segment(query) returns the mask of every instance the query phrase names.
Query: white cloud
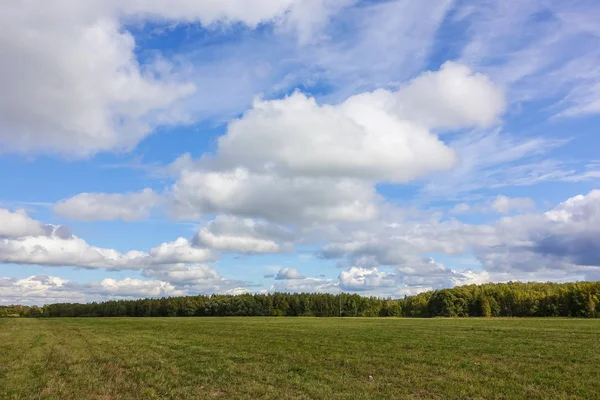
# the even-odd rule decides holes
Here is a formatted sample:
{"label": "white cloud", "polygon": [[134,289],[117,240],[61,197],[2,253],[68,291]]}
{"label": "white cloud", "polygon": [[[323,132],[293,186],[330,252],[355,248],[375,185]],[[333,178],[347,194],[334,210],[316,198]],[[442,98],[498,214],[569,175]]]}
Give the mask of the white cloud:
{"label": "white cloud", "polygon": [[481,284],[491,281],[491,276],[487,271],[459,270],[451,269],[429,257],[424,258],[413,259],[397,266],[397,274],[396,278],[399,285],[405,288],[418,287],[432,287],[436,289],[473,284]]}
{"label": "white cloud", "polygon": [[[368,271],[382,265],[396,268],[395,279],[397,287],[430,287],[437,288],[491,281],[526,280],[557,280],[590,279],[596,276],[600,270],[600,230],[600,191],[595,190],[586,195],[575,196],[545,213],[533,213],[507,217],[488,225],[466,224],[453,219],[441,221],[436,218],[394,221],[388,217],[385,223],[375,221],[356,226],[350,226],[329,237],[329,243],[321,248],[320,255],[326,259],[339,259],[338,266],[345,267],[351,265]],[[472,253],[478,262],[471,269],[449,268],[430,259],[421,259],[420,254],[441,253],[453,256]]]}
{"label": "white cloud", "polygon": [[376,182],[407,182],[432,172],[452,168],[457,161],[454,152],[426,128],[455,128],[494,123],[503,111],[502,92],[483,76],[474,73],[464,66],[447,62],[438,72],[425,73],[395,92],[383,90],[353,96],[339,105],[319,105],[315,100],[297,92],[281,100],[256,101],[253,108],[229,124],[226,134],[219,139],[217,154],[213,157],[205,157],[196,162],[186,157],[174,163],[182,169],[178,180],[170,191],[170,208],[174,216],[181,219],[195,219],[205,215],[222,213],[278,221],[357,221],[373,219],[377,214],[378,199],[375,188]]}
{"label": "white cloud", "polygon": [[88,283],[79,283],[52,276],[39,275],[22,279],[0,278],[0,304],[20,304],[39,305],[63,302],[80,302],[103,301],[114,299],[154,297],[175,296],[183,295],[187,292],[178,289],[166,282],[156,281],[148,281],[128,278],[121,280],[106,278],[100,282]]}
{"label": "white cloud", "polygon": [[250,293],[252,292],[248,289],[243,287],[237,287],[228,290],[223,294],[232,295],[240,295]]}
{"label": "white cloud", "polygon": [[[340,272],[338,279],[306,278],[294,268],[280,268],[269,291],[328,292],[351,291],[383,296],[401,295],[425,290],[495,281],[548,279],[553,280],[593,279],[600,274],[599,242],[600,210],[600,191],[593,191],[588,194],[573,197],[544,213],[526,214],[504,218],[492,225],[468,225],[455,220],[440,221],[435,217],[430,219],[371,221],[339,226],[340,232],[331,238],[338,238],[324,247],[321,254],[328,258],[346,258],[352,267]],[[186,238],[163,244],[147,253],[133,252],[122,254],[113,250],[96,248],[73,236],[60,238],[52,234],[14,239],[4,239],[0,251],[4,262],[38,263],[45,265],[71,265],[89,268],[138,269],[144,276],[164,283],[143,285],[132,282],[115,283],[109,280],[98,286],[72,286],[58,280],[49,281],[42,279],[20,282],[18,290],[32,293],[31,298],[41,298],[47,286],[51,286],[53,298],[61,298],[59,292],[71,292],[71,297],[83,294],[89,298],[93,292],[101,296],[133,296],[137,293],[153,295],[169,288],[187,293],[225,293],[230,290],[252,287],[251,283],[230,280],[222,277],[212,266],[202,264],[211,254],[208,250],[194,247]],[[473,269],[459,269],[463,263],[450,261],[453,267],[448,267],[430,258],[421,258],[421,254],[438,252],[453,255],[473,252],[483,269],[472,263]],[[17,280],[5,280],[0,285],[12,287]],[[9,245],[17,243],[23,246],[13,252]],[[230,220],[236,228],[238,220]],[[13,288],[3,293],[15,293]]]}
{"label": "white cloud", "polygon": [[241,282],[227,280],[221,277],[207,266],[193,268],[188,271],[175,271],[162,275],[171,281],[152,279],[125,278],[120,280],[111,278],[106,278],[98,282],[82,283],[47,275],[32,276],[23,279],[5,278],[0,277],[0,304],[17,304],[38,305],[67,302],[97,302],[118,299],[134,299],[152,297],[162,297],[220,293],[229,294],[249,291],[240,286]]}
{"label": "white cloud", "polygon": [[173,215],[181,219],[196,219],[206,215],[221,213],[283,222],[296,221],[316,221],[365,220],[375,218],[377,196],[372,186],[356,180],[338,180],[325,178],[281,177],[270,174],[255,174],[240,168],[232,171],[220,172],[208,172],[200,170],[183,170],[178,180],[171,189],[170,208]]}
{"label": "white cloud", "polygon": [[486,269],[492,272],[504,272],[519,271],[523,272],[546,271],[569,271],[580,276],[591,274],[600,268],[600,228],[600,191],[595,190],[586,195],[580,195],[569,199],[543,214],[522,215],[501,219],[495,226],[499,242],[496,246],[489,247],[477,246],[475,253]]}
{"label": "white cloud", "polygon": [[296,93],[282,100],[264,101],[255,101],[253,108],[240,119],[229,124],[227,134],[219,139],[219,159],[228,165],[246,167],[256,171],[272,170],[279,171],[287,175],[348,177],[405,182],[433,171],[451,168],[456,161],[454,153],[433,135],[416,124],[398,119],[387,111],[390,93],[382,91],[350,98],[340,106],[319,106],[315,100],[300,93]]}
{"label": "white cloud", "polygon": [[0,239],[0,262],[8,263],[64,266],[76,266],[86,268],[129,269],[136,269],[140,267],[138,263],[146,257],[142,252],[133,251],[123,254],[112,249],[99,248],[88,244],[82,239],[77,237],[63,238],[54,235],[49,236],[28,236],[15,239]]}
{"label": "white cloud", "polygon": [[473,126],[486,127],[498,122],[498,118],[505,110],[504,92],[485,75],[473,72],[469,67],[452,62],[446,62],[438,72],[427,72],[418,77],[396,93],[395,106],[397,113],[406,119],[418,121],[428,128],[440,128],[453,129]]}
{"label": "white cloud", "polygon": [[8,305],[12,304],[35,305],[39,305],[52,302],[65,302],[74,299],[82,299],[80,292],[75,292],[70,295],[60,294],[51,295],[51,288],[55,285],[50,282],[46,285],[34,279],[39,277],[31,277],[26,279],[20,279],[0,278],[0,304],[4,304]]}
{"label": "white cloud", "polygon": [[262,23],[274,22],[291,26],[305,38],[340,7],[333,7],[335,0],[314,2],[313,15],[304,15],[302,2],[295,0],[278,0],[168,1],[164,0],[138,1],[93,0],[82,2],[70,0],[52,0],[33,5],[16,1],[6,5],[0,18],[0,52],[4,55],[0,70],[0,86],[4,89],[0,103],[0,137],[3,152],[63,154],[72,157],[86,157],[100,152],[130,150],[158,126],[191,122],[191,110],[183,101],[198,89],[191,81],[187,66],[178,66],[161,59],[141,65],[134,54],[136,44],[132,35],[124,29],[123,23],[145,21],[199,23],[208,27],[241,22],[252,28]]}
{"label": "white cloud", "polygon": [[146,253],[139,251],[131,251],[123,253],[107,248],[101,248],[90,245],[84,240],[69,233],[65,234],[61,226],[43,236],[28,236],[0,239],[0,262],[7,263],[44,265],[53,266],[70,266],[94,269],[127,269],[134,270],[152,268],[157,266],[184,263],[200,263],[214,260],[216,256],[209,249],[193,247],[190,241],[181,237],[173,242],[163,243]]}
{"label": "white cloud", "polygon": [[112,296],[141,298],[144,297],[159,297],[183,295],[185,292],[176,289],[170,283],[158,281],[149,281],[127,278],[119,281],[114,279],[107,278],[102,280],[99,286],[93,285],[86,290],[92,293],[97,292],[100,294]]}
{"label": "white cloud", "polygon": [[[501,243],[494,226],[480,225],[469,225],[453,219],[441,221],[438,216],[427,218],[422,218],[415,220],[405,219],[392,222],[388,219],[373,222],[360,227],[350,227],[329,238],[329,242],[323,246],[319,253],[324,259],[347,259],[347,263],[353,266],[371,267],[380,265],[389,266],[403,265],[413,260],[417,255],[429,253],[443,253],[453,255],[465,254],[474,246],[489,247]],[[345,262],[341,266],[347,266]]]}
{"label": "white cloud", "polygon": [[566,200],[553,209],[545,213],[545,216],[550,220],[563,223],[576,222],[596,226],[600,225],[600,190],[594,190],[586,195],[578,195]]}
{"label": "white cloud", "polygon": [[141,280],[128,278],[121,280],[106,278],[100,282],[88,283],[79,283],[70,281],[54,276],[39,275],[22,279],[0,278],[0,304],[34,304],[39,305],[55,303],[102,301],[115,299],[172,296],[180,296],[186,293],[166,282]]}
{"label": "white cloud", "polygon": [[524,211],[531,210],[535,208],[535,203],[532,199],[528,198],[511,198],[504,196],[500,195],[492,202],[492,208],[496,211],[500,213],[508,213],[514,211]]}
{"label": "white cloud", "polygon": [[424,291],[471,284],[479,284],[491,281],[490,274],[486,271],[458,270],[450,269],[430,258],[423,258],[409,257],[401,263],[395,266],[394,272],[387,272],[379,271],[377,267],[364,268],[358,267],[352,267],[340,273],[339,280],[339,285],[342,290],[355,291],[366,291],[379,295],[400,295]]}
{"label": "white cloud", "polygon": [[341,290],[359,291],[370,290],[395,286],[395,281],[392,274],[378,271],[377,268],[368,269],[353,267],[346,271],[342,271],[339,276],[340,286]]}
{"label": "white cloud", "polygon": [[232,279],[228,279],[221,276],[217,270],[209,265],[193,263],[189,264],[181,263],[169,264],[153,265],[143,270],[142,274],[146,277],[169,283],[188,294],[208,294],[221,293],[228,294],[232,290],[240,289],[243,286],[249,284],[248,282]]}
{"label": "white cloud", "polygon": [[0,238],[12,238],[26,236],[39,236],[47,234],[44,227],[37,221],[30,218],[24,210],[16,210],[14,213],[6,209],[0,209]]}
{"label": "white cloud", "polygon": [[167,268],[158,268],[147,270],[144,274],[149,277],[153,277],[160,280],[180,285],[196,285],[200,284],[209,285],[214,285],[219,283],[222,279],[216,270],[207,265],[193,265],[189,266],[181,264],[182,265],[168,265]]}
{"label": "white cloud", "polygon": [[297,92],[281,100],[259,101],[241,118],[229,124],[227,134],[219,139],[219,152],[218,161],[231,167],[242,166],[255,171],[274,170],[286,174],[306,176],[336,176],[369,179],[377,181],[406,182],[435,171],[450,169],[457,161],[455,153],[425,128],[454,128],[495,123],[504,109],[502,92],[482,75],[472,73],[467,67],[448,62],[439,71],[425,73],[396,92],[380,90],[351,97],[339,105],[319,105],[315,100]]}
{"label": "white cloud", "polygon": [[54,205],[54,211],[58,214],[71,220],[82,221],[116,220],[121,219],[127,221],[131,221],[140,220],[148,217],[150,210],[160,204],[162,200],[160,196],[150,189],[144,189],[143,191],[120,194],[90,193],[82,193],[68,199],[61,201]]}
{"label": "white cloud", "polygon": [[[210,249],[193,245],[191,241],[183,238],[161,244],[151,249],[148,253],[140,251],[131,251],[124,253],[108,248],[100,248],[89,244],[84,240],[71,234],[65,227],[46,226],[38,225],[42,227],[39,236],[26,236],[8,237],[0,239],[0,263],[26,264],[58,267],[65,266],[90,269],[121,270],[139,270],[144,277],[154,278],[153,282],[134,279],[127,279],[123,281],[105,280],[98,286],[73,287],[73,292],[67,295],[76,297],[76,290],[88,295],[95,293],[102,296],[144,296],[180,295],[187,293],[200,293],[225,292],[230,289],[241,286],[244,282],[226,279],[220,276],[215,269],[202,263],[217,260],[217,255]],[[12,234],[33,234],[38,232],[27,229],[33,220],[24,217],[24,213],[15,213],[18,224],[11,226]],[[32,283],[28,281],[14,283],[17,287],[36,285],[45,280],[33,279]],[[256,231],[266,233],[282,233],[266,225],[261,225]],[[56,293],[52,293],[57,299],[61,297]],[[184,292],[173,288],[185,288]]]}
{"label": "white cloud", "polygon": [[197,233],[193,240],[194,245],[204,247],[225,251],[241,253],[274,253],[287,252],[293,249],[292,245],[289,241],[292,239],[294,234],[289,230],[277,225],[271,224],[267,222],[244,218],[239,218],[231,216],[220,215],[210,222]]}
{"label": "white cloud", "polygon": [[92,3],[90,7],[70,1],[49,1],[34,7],[26,3],[18,2],[7,4],[0,18],[0,49],[4,55],[4,61],[0,67],[0,84],[3,88],[3,95],[0,101],[0,136],[4,152],[35,153],[58,153],[70,156],[83,157],[102,151],[123,150],[131,149],[157,125],[175,122],[185,122],[188,118],[171,107],[180,99],[191,94],[195,90],[193,84],[185,83],[175,74],[157,71],[158,65],[141,67],[134,56],[134,39],[129,33],[122,30],[115,18],[105,13],[99,14]]}
{"label": "white cloud", "polygon": [[5,304],[34,304],[43,303],[47,301],[54,301],[63,302],[74,298],[81,299],[81,293],[77,291],[66,291],[62,292],[61,288],[66,281],[57,277],[41,276],[32,276],[24,279],[0,278],[0,303]]}
{"label": "white cloud", "polygon": [[395,293],[398,297],[411,296],[412,296],[429,291],[436,290],[432,287],[428,286],[411,286],[413,287],[405,286],[407,287],[402,287],[398,289]]}
{"label": "white cloud", "polygon": [[293,268],[283,268],[281,269],[280,269],[275,277],[275,280],[290,280],[305,279],[305,278],[297,269]]}
{"label": "white cloud", "polygon": [[184,238],[179,238],[172,242],[163,243],[149,251],[149,262],[152,264],[163,264],[186,263],[199,263],[214,260],[215,256],[209,249],[204,248],[194,247],[190,241]]}

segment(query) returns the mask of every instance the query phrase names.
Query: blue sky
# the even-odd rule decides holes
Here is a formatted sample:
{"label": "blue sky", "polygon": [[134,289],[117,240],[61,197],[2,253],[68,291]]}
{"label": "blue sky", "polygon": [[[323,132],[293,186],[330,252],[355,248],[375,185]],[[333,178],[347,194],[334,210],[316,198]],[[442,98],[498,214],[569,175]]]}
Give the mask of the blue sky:
{"label": "blue sky", "polygon": [[0,183],[0,303],[42,303],[194,294],[293,291],[351,292],[388,297],[465,284],[514,280],[563,281],[600,279],[600,211],[598,131],[600,119],[599,6],[593,1],[564,2],[533,0],[525,2],[437,0],[433,1],[285,0],[164,1],[136,2],[51,0],[34,8],[24,3],[7,4],[0,18],[0,49],[6,56],[0,70]]}

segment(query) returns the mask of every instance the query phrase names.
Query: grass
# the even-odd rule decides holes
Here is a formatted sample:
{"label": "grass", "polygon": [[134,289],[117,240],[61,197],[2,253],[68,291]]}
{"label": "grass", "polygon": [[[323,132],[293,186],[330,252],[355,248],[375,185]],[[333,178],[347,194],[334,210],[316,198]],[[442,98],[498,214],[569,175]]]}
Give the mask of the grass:
{"label": "grass", "polygon": [[600,320],[548,319],[432,319],[200,318],[108,319],[0,319],[0,399],[98,399],[191,399],[214,398],[237,399],[600,399]]}

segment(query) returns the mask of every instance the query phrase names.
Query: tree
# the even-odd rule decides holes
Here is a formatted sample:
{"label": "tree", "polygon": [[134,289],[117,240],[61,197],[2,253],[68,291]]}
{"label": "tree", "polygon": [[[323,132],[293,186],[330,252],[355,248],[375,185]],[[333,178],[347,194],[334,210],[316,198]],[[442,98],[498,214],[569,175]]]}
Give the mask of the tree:
{"label": "tree", "polygon": [[480,315],[483,317],[491,317],[492,315],[492,311],[489,299],[486,295],[482,295],[479,302],[480,302]]}
{"label": "tree", "polygon": [[598,302],[596,296],[595,296],[590,293],[588,293],[585,305],[585,316],[590,317],[596,317],[597,315],[596,308],[597,310],[597,304]]}

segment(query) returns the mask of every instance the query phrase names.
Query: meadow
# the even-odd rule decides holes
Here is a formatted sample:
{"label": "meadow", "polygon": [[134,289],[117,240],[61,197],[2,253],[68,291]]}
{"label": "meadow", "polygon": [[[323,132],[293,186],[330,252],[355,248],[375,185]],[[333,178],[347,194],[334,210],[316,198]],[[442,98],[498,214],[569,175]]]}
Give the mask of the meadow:
{"label": "meadow", "polygon": [[0,318],[0,399],[95,399],[99,400],[134,399],[191,399],[214,398],[237,399],[600,399],[600,319],[502,319],[316,318],[281,318],[255,317],[207,318],[78,318],[46,319]]}

